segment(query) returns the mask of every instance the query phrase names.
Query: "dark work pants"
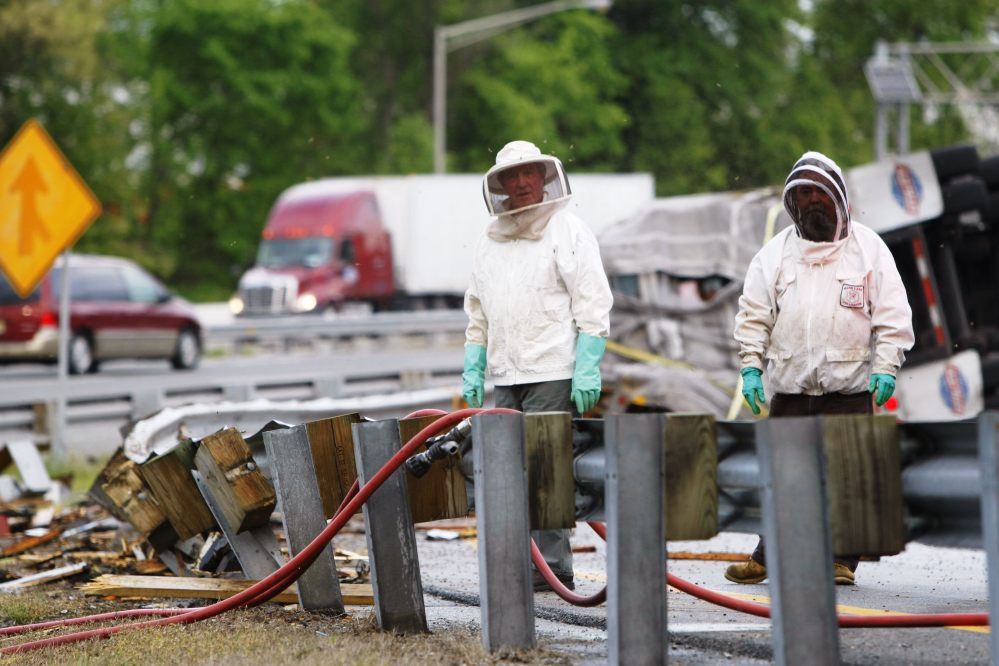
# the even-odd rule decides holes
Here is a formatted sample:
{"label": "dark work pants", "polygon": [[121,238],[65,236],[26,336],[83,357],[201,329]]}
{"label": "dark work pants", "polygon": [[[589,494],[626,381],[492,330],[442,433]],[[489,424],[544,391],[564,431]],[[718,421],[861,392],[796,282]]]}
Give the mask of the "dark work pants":
{"label": "dark work pants", "polygon": [[[571,401],[571,379],[506,386],[496,386],[494,390],[495,406],[519,410],[525,413],[538,412],[569,412],[577,416]],[[534,530],[531,534],[545,560],[555,573],[564,576],[571,576],[573,572],[573,562],[568,530],[556,529],[552,530]]]}
{"label": "dark work pants", "polygon": [[[769,415],[776,418],[783,417],[846,414],[873,414],[872,394],[867,392],[852,394],[829,394],[818,396],[791,394],[777,394],[773,396]],[[765,552],[762,535],[751,557],[757,563],[765,565]],[[859,562],[858,558],[836,557],[835,561],[848,567],[851,571],[855,571]]]}

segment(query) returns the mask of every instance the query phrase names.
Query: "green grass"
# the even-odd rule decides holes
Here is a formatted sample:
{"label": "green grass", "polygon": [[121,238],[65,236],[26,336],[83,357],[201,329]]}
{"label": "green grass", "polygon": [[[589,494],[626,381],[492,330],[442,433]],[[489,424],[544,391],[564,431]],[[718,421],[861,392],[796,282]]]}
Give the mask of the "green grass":
{"label": "green grass", "polygon": [[[482,648],[478,632],[462,628],[426,634],[404,636],[378,631],[368,611],[361,612],[358,618],[332,618],[319,614],[268,607],[233,612],[203,622],[122,632],[108,639],[49,648],[18,657],[0,658],[0,665],[19,663],[66,665],[70,664],[155,666],[161,664],[263,665],[292,663],[305,665],[362,666],[389,664],[498,664],[502,663],[571,664],[567,657],[542,650],[510,652],[491,655]],[[7,646],[13,642],[0,639],[0,645]]]}

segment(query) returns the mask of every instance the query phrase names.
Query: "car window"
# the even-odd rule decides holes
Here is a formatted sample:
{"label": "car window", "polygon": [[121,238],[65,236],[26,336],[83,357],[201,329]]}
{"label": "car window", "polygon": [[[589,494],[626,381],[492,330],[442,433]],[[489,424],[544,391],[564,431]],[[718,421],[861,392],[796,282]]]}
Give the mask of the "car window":
{"label": "car window", "polygon": [[22,298],[17,294],[13,288],[8,282],[3,275],[0,275],[0,306],[7,305],[14,305],[37,302],[39,299],[39,291],[36,287],[26,298]]}
{"label": "car window", "polygon": [[134,302],[147,303],[155,303],[160,301],[168,292],[162,285],[151,276],[139,269],[132,267],[125,267],[123,271],[130,300]]}
{"label": "car window", "polygon": [[[99,266],[75,267],[70,264],[70,297],[75,302],[81,302],[112,301],[121,302],[130,300],[121,268],[114,266]],[[61,269],[56,268],[52,273],[53,298],[58,302],[61,291]]]}

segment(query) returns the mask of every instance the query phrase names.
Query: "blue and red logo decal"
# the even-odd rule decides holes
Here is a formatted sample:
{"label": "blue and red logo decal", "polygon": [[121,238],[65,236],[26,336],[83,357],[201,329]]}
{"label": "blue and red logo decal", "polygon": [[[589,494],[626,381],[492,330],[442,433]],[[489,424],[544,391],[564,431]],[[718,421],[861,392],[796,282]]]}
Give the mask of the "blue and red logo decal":
{"label": "blue and red logo decal", "polygon": [[944,402],[952,412],[958,415],[963,415],[967,407],[967,400],[969,391],[967,382],[964,376],[956,365],[947,362],[940,376],[939,385],[940,392]]}
{"label": "blue and red logo decal", "polygon": [[918,215],[923,197],[923,186],[918,176],[908,165],[901,163],[896,163],[892,174],[891,191],[898,205],[910,215]]}

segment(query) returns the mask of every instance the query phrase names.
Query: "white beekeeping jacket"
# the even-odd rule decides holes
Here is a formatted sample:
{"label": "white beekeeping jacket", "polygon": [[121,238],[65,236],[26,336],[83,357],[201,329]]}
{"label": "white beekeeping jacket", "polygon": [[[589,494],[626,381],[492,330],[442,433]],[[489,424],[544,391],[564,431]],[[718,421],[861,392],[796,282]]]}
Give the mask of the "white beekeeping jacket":
{"label": "white beekeeping jacket", "polygon": [[735,336],[740,345],[741,367],[766,368],[771,390],[775,393],[818,395],[830,393],[859,393],[868,390],[869,376],[875,372],[895,376],[914,340],[910,307],[894,259],[882,239],[867,227],[852,221],[848,237],[833,243],[812,243],[797,236],[792,226],[782,231],[756,254],[748,271],[736,321]]}
{"label": "white beekeeping jacket", "polygon": [[570,379],[574,368],[576,335],[581,332],[600,337],[609,336],[609,315],[613,299],[600,257],[598,244],[592,232],[580,219],[568,211],[560,210],[551,217],[540,239],[530,240],[521,238],[499,242],[485,235],[476,248],[470,285],[465,296],[465,310],[469,317],[465,343],[486,346],[489,372],[497,386]]}

